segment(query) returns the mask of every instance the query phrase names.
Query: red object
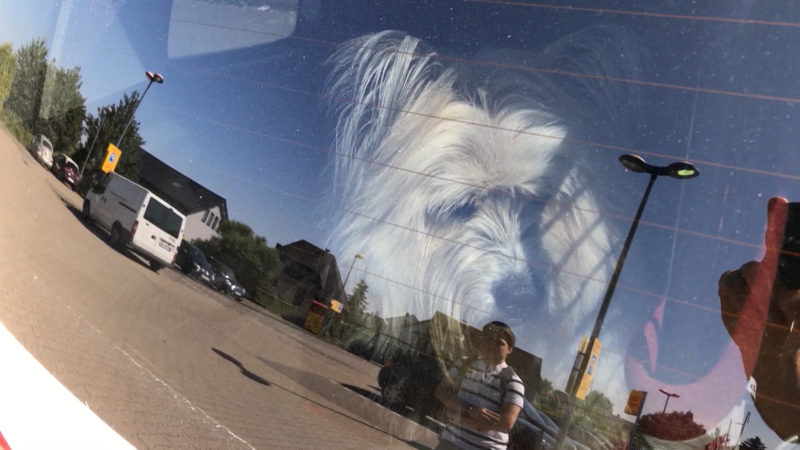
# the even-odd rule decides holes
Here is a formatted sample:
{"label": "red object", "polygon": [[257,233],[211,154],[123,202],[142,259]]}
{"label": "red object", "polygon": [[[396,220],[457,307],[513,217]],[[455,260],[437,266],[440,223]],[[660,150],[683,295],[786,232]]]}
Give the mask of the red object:
{"label": "red object", "polygon": [[[693,399],[693,411],[701,423],[718,423],[741,399],[745,391],[745,385],[754,370],[766,324],[769,305],[788,209],[788,202],[785,198],[776,197],[769,199],[767,211],[767,225],[765,235],[765,251],[743,305],[730,342],[719,356],[717,363],[705,376],[692,383],[666,386],[670,391],[681,391],[685,397]],[[626,358],[626,373],[629,380],[640,389],[655,391],[666,384],[653,377],[654,364],[657,359],[658,337],[663,317],[662,303],[648,322],[644,324],[642,337],[647,345],[650,366],[628,354]]]}
{"label": "red object", "polygon": [[0,450],[11,450],[11,448],[10,446],[4,438],[1,432],[0,434]]}

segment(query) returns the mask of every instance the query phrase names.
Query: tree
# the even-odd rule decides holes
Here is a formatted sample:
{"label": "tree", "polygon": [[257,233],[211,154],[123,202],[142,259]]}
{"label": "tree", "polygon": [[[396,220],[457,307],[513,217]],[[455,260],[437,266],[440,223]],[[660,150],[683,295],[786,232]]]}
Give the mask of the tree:
{"label": "tree", "polygon": [[8,43],[0,45],[0,110],[10,94],[10,90],[16,69],[16,58],[13,52],[12,44]]}
{"label": "tree", "polygon": [[762,442],[758,436],[746,439],[740,446],[741,449],[758,450],[766,450],[766,445]]}
{"label": "tree", "polygon": [[[133,115],[140,98],[138,91],[133,91],[130,95],[124,94],[123,98],[115,105],[108,105],[97,109],[97,117],[89,114],[85,117],[83,131],[87,139],[74,155],[76,162],[82,167],[91,150],[90,159],[86,162],[84,175],[81,181],[81,191],[85,192],[91,179],[100,172],[100,167],[110,143],[116,144],[127,122]],[[119,147],[122,152],[115,172],[135,181],[138,177],[140,164],[139,153],[145,142],[139,133],[139,122],[133,118]]]}
{"label": "tree", "polygon": [[45,81],[40,114],[39,127],[35,132],[44,134],[49,137],[56,150],[71,156],[76,150],[82,134],[82,125],[85,115],[85,99],[80,93],[81,82],[80,68],[65,69],[49,64]]}
{"label": "tree", "polygon": [[584,428],[598,431],[602,430],[610,432],[609,438],[618,431],[613,429],[613,405],[609,398],[601,392],[593,390],[589,392],[579,406],[574,412],[573,419],[573,423],[578,426]]}
{"label": "tree", "polygon": [[274,248],[269,247],[265,238],[256,235],[248,225],[237,221],[222,221],[219,227],[220,237],[215,237],[209,240],[193,242],[205,253],[217,259],[231,268],[239,281],[251,295],[256,296],[261,291],[267,289],[274,284],[275,279],[282,269],[278,255]]}
{"label": "tree", "polygon": [[584,400],[584,404],[587,409],[596,413],[608,415],[613,415],[613,405],[609,398],[602,393],[594,390],[587,394]]}
{"label": "tree", "polygon": [[4,107],[14,113],[26,129],[33,134],[43,134],[49,137],[57,151],[72,154],[77,146],[80,139],[82,130],[81,126],[85,113],[85,98],[79,93],[82,83],[79,67],[65,69],[57,67],[55,61],[47,62],[48,51],[44,39],[39,38],[20,48],[16,54],[16,66],[12,83]]}
{"label": "tree", "polygon": [[6,108],[16,114],[26,128],[35,133],[38,127],[45,81],[48,66],[47,61],[47,47],[43,38],[37,38],[30,43],[18,49],[16,56],[16,72],[11,86],[11,90],[5,104]]}
{"label": "tree", "polygon": [[354,324],[363,325],[365,319],[366,309],[368,305],[366,298],[368,287],[364,280],[360,280],[353,292],[348,298],[348,302],[343,312],[343,320]]}

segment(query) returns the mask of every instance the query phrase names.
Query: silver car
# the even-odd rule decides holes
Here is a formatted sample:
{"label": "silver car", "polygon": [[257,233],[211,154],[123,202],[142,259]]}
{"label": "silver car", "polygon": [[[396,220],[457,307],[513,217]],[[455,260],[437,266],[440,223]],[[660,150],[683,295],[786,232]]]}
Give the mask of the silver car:
{"label": "silver car", "polygon": [[49,139],[45,136],[40,134],[33,139],[29,148],[30,152],[38,162],[44,166],[49,170],[53,167],[53,146]]}

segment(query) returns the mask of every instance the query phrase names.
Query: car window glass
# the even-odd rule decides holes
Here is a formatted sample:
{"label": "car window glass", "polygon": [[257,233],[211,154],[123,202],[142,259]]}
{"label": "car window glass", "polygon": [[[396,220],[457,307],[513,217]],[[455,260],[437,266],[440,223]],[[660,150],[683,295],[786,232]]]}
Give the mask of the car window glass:
{"label": "car window glass", "polygon": [[[791,445],[800,417],[800,302],[791,268],[795,208],[800,200],[800,9],[793,1],[492,0],[78,0],[42,2],[2,0],[0,18],[0,173],[0,207],[14,212],[0,217],[0,322],[83,404],[137,448],[335,448],[434,447],[449,415],[424,382],[404,382],[435,364],[441,377],[461,358],[480,353],[475,338],[489,321],[502,321],[516,333],[516,346],[506,358],[524,384],[525,414],[552,448],[558,438],[577,448],[661,447],[720,448],[759,437],[768,449]],[[98,202],[118,206],[106,186],[120,174],[162,199],[145,204],[145,219],[182,240],[178,269],[124,238],[147,223],[114,225]],[[248,297],[239,304],[227,294],[233,269]],[[0,430],[14,448],[52,448],[58,445],[17,445],[2,422],[5,400],[0,401]],[[70,421],[39,419],[36,435],[59,435],[51,427]],[[209,261],[218,276],[183,276]],[[158,252],[174,247],[157,239]]]}
{"label": "car window glass", "polygon": [[150,196],[145,212],[144,218],[159,228],[176,238],[179,236],[183,223],[183,219],[170,208],[155,198]]}

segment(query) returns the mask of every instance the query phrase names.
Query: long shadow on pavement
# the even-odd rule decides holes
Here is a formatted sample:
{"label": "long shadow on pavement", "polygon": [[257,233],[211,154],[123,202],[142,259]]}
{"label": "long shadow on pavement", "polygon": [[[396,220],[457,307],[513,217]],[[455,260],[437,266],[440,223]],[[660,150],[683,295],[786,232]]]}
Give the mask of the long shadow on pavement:
{"label": "long shadow on pavement", "polygon": [[414,421],[438,434],[442,429],[442,425],[427,416],[422,415],[417,411],[412,408],[405,406],[393,406],[386,404],[380,394],[360,387],[344,383],[341,383],[342,386],[380,405],[406,417],[407,418]]}
{"label": "long shadow on pavement", "polygon": [[[261,357],[257,357],[265,364],[290,378],[310,391],[334,403],[342,403],[343,390],[335,388],[340,386],[358,394],[367,393],[366,397],[380,405],[380,397],[375,394],[369,395],[368,391],[357,387],[344,384],[339,384],[332,381],[325,377],[284,365],[280,363]],[[429,449],[430,447],[409,439],[403,439],[396,436],[394,437],[413,447],[420,449]],[[356,409],[350,411],[361,417],[373,415],[368,411],[360,411]],[[387,432],[371,423],[363,422],[351,416],[350,419],[356,420],[366,425],[384,432]],[[312,401],[301,394],[290,391],[280,386],[276,385],[278,387],[308,400]],[[318,403],[316,404],[338,414],[343,414]]]}
{"label": "long shadow on pavement", "polygon": [[241,373],[246,377],[263,385],[267,386],[271,386],[270,382],[245,368],[238,360],[222,351],[212,347],[212,350],[224,359],[232,363],[239,368]]}

